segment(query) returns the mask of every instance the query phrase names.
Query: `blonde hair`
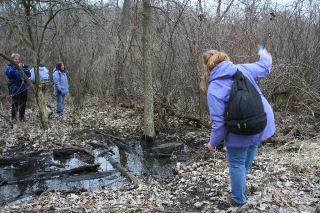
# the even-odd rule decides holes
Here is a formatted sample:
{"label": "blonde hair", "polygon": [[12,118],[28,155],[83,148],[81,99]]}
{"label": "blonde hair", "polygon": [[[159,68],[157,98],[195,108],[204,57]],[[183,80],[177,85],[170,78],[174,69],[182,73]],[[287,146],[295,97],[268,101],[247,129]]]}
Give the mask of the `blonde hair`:
{"label": "blonde hair", "polygon": [[224,61],[230,61],[230,59],[228,55],[226,53],[217,51],[218,50],[208,50],[203,54],[204,72],[201,81],[201,89],[205,92],[207,92],[209,84],[209,77],[211,72],[213,68],[221,62]]}

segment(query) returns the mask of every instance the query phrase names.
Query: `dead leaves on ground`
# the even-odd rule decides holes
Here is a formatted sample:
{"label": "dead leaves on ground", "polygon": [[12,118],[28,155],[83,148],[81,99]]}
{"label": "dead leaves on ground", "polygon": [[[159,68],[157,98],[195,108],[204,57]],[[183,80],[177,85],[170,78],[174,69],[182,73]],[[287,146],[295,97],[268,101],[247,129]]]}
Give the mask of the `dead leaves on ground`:
{"label": "dead leaves on ground", "polygon": [[[101,191],[74,193],[51,192],[42,195],[23,204],[13,203],[1,207],[3,212],[27,211],[88,212],[173,212],[181,211],[192,212],[317,212],[320,208],[320,138],[316,135],[310,139],[292,138],[303,127],[299,127],[282,145],[274,146],[270,144],[261,146],[247,179],[248,186],[252,189],[247,204],[238,208],[230,207],[226,200],[227,196],[230,191],[228,165],[223,153],[210,154],[211,159],[202,162],[197,161],[187,165],[183,162],[178,163],[174,169],[176,175],[166,179],[159,179],[147,178],[148,185],[140,185],[137,189],[128,184],[122,188],[114,188]],[[80,130],[84,127],[92,127],[96,129],[106,129],[120,133],[123,137],[128,136],[141,128],[142,116],[131,109],[124,109],[107,106],[103,111],[89,106],[82,111],[75,114],[71,112],[70,107],[66,107],[66,116],[62,119],[55,117],[50,120],[51,126],[49,130],[43,131],[39,128],[36,119],[23,123],[15,124],[13,128],[9,127],[1,129],[0,145],[2,150],[1,156],[6,156],[9,150],[38,150],[55,148],[54,141],[64,142],[72,140],[72,133]],[[185,141],[196,136],[209,134],[206,129],[185,133]],[[28,108],[27,114],[31,114],[30,118],[37,116]],[[179,126],[179,121],[169,121],[174,122]],[[0,126],[7,126],[3,122]],[[79,143],[87,140],[83,138]]]}

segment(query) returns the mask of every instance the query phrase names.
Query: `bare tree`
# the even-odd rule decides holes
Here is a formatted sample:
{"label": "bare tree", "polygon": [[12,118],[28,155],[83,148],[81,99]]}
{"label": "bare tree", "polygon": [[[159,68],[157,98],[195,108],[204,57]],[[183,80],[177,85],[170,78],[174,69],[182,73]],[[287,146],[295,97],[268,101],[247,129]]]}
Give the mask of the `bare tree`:
{"label": "bare tree", "polygon": [[[20,5],[10,1],[1,1],[0,32],[2,51],[6,56],[14,50],[34,58],[41,56],[53,67],[58,58],[65,62],[69,70],[71,97],[75,105],[80,106],[87,94],[97,95],[97,102],[102,103],[123,97],[135,101],[144,99],[147,103],[145,113],[153,111],[153,106],[148,107],[148,103],[160,102],[180,111],[204,117],[208,114],[205,94],[200,91],[199,85],[202,69],[201,54],[208,49],[215,49],[227,52],[234,63],[248,63],[257,60],[256,48],[259,43],[264,43],[273,56],[274,65],[272,74],[260,83],[265,95],[275,101],[277,106],[290,105],[289,103],[302,102],[314,111],[318,103],[319,85],[319,10],[319,5],[313,1],[296,0],[284,7],[269,0],[229,0],[210,1],[206,0],[170,0],[152,1],[152,9],[149,28],[146,28],[147,8],[143,7],[142,1],[100,1],[93,6],[87,5],[86,1],[31,1],[23,0]],[[30,12],[29,22],[32,30],[33,39],[29,35],[24,3],[33,2]],[[31,49],[33,40],[35,49],[33,57]],[[25,35],[21,34],[15,23],[21,28]],[[155,120],[147,118],[146,123]],[[141,70],[145,72],[145,76],[141,76]],[[147,83],[149,76],[152,81]],[[0,72],[0,78],[5,75]]]}
{"label": "bare tree", "polygon": [[[45,4],[44,8],[39,2],[28,0],[13,2],[3,2],[3,7],[10,8],[10,12],[12,12],[15,17],[8,15],[7,17],[3,16],[1,18],[4,22],[1,24],[8,25],[13,30],[15,31],[18,37],[21,41],[21,45],[25,45],[31,53],[32,61],[34,65],[35,71],[35,85],[24,75],[24,79],[29,85],[31,89],[35,94],[37,104],[39,109],[40,119],[41,125],[43,129],[48,129],[48,116],[44,99],[40,86],[39,75],[39,64],[38,60],[41,50],[45,36],[45,32],[49,24],[53,19],[58,12],[59,11],[53,12],[51,5]],[[43,24],[41,32],[39,36],[40,37],[38,41],[36,41],[35,27],[38,22],[36,16],[42,16],[43,12],[48,14],[46,21]],[[8,61],[8,59],[3,52],[1,56],[6,58]],[[21,70],[19,69],[20,73],[22,74]]]}
{"label": "bare tree", "polygon": [[116,53],[116,63],[117,67],[115,75],[116,97],[117,101],[121,101],[126,98],[125,90],[124,73],[126,55],[125,55],[127,47],[128,41],[128,36],[127,34],[129,29],[130,19],[130,0],[124,0],[124,1],[121,14],[120,19],[121,20],[117,28],[118,32],[118,43]]}
{"label": "bare tree", "polygon": [[154,101],[153,86],[152,71],[150,67],[150,43],[151,13],[151,9],[150,0],[143,0],[143,33],[142,37],[143,49],[143,59],[144,81],[144,136],[147,140],[151,140],[155,137],[154,118]]}
{"label": "bare tree", "polygon": [[[7,1],[1,2],[1,7],[8,9],[7,12],[0,17],[1,25],[11,29],[10,34],[12,40],[16,39],[21,42],[19,44],[24,47],[31,57],[35,72],[35,81],[34,85],[24,74],[25,81],[29,83],[30,89],[35,93],[36,102],[39,109],[40,119],[41,125],[43,129],[48,129],[48,116],[44,99],[40,85],[39,76],[39,63],[38,59],[41,55],[45,40],[50,40],[55,37],[55,33],[47,33],[58,13],[76,8],[73,7],[73,1],[67,1],[63,2],[57,1],[50,1],[44,2],[29,0],[22,0],[24,1],[11,2]],[[5,53],[1,53],[1,56],[8,60],[8,58]],[[77,8],[84,9],[83,5]],[[15,43],[13,43],[14,47]]]}

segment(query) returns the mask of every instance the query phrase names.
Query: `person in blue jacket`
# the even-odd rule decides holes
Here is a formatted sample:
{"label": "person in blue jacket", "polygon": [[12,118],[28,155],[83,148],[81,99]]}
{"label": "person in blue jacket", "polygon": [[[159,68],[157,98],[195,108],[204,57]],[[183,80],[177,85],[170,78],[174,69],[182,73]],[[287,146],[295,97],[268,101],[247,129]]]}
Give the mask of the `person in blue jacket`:
{"label": "person in blue jacket", "polygon": [[[246,176],[251,166],[256,154],[259,144],[263,141],[271,137],[275,132],[275,126],[273,110],[255,82],[270,74],[272,63],[272,56],[264,49],[259,51],[260,60],[254,63],[244,64],[233,64],[226,53],[215,50],[210,50],[204,53],[203,57],[204,67],[204,73],[202,79],[202,88],[207,94],[207,102],[209,107],[210,117],[212,121],[212,128],[209,143],[204,145],[211,151],[215,151],[215,147],[224,140],[226,148],[226,155],[229,165],[229,171],[231,187],[231,196],[228,197],[228,200],[232,206],[242,205],[246,203]],[[228,102],[233,80],[233,76],[236,72],[238,68],[251,82],[260,94],[267,117],[267,124],[264,130],[260,133],[253,135],[238,135],[227,131],[224,120],[224,111]]]}
{"label": "person in blue jacket", "polygon": [[[5,72],[9,80],[9,86],[8,84],[9,92],[9,93],[12,98],[12,103],[11,116],[12,120],[16,120],[16,116],[18,110],[19,112],[19,121],[25,121],[25,113],[26,105],[28,94],[28,89],[29,85],[26,83],[18,70],[13,64],[10,64],[6,67]],[[11,56],[12,60],[21,67],[22,70],[28,78],[32,75],[28,69],[28,65],[20,63],[20,55],[14,52]]]}
{"label": "person in blue jacket", "polygon": [[65,69],[64,63],[60,61],[58,61],[53,71],[54,93],[56,97],[57,104],[56,105],[56,111],[59,116],[62,116],[63,114],[63,108],[65,99],[65,95],[68,95],[69,93],[69,88],[67,74],[68,71],[66,70]]}
{"label": "person in blue jacket", "polygon": [[[39,67],[39,76],[40,86],[42,90],[44,98],[46,105],[46,109],[49,117],[52,113],[52,111],[47,105],[49,97],[48,91],[49,89],[50,84],[49,79],[49,72],[47,68],[42,64],[40,59],[38,59]],[[33,67],[30,71],[31,73],[30,81],[31,80],[34,84],[35,82],[35,71]]]}
{"label": "person in blue jacket", "polygon": [[[38,59],[39,65],[39,80],[40,82],[44,82],[49,80],[49,72],[47,68],[42,64],[41,65],[41,61],[42,60]],[[31,80],[34,84],[35,82],[35,72],[33,67],[30,71],[31,73],[30,81]]]}

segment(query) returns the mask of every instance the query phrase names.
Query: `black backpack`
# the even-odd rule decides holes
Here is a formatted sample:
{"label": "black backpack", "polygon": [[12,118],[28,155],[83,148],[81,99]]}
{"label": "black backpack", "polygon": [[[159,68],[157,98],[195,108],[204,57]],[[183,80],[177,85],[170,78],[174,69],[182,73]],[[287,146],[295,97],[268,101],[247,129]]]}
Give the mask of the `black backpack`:
{"label": "black backpack", "polygon": [[226,127],[228,131],[235,134],[244,135],[252,135],[257,134],[263,131],[267,123],[267,119],[266,114],[264,110],[263,104],[259,93],[247,77],[242,74],[238,69],[234,77],[234,81],[232,85],[232,89],[230,93],[229,101],[226,107],[224,114],[224,118]]}

